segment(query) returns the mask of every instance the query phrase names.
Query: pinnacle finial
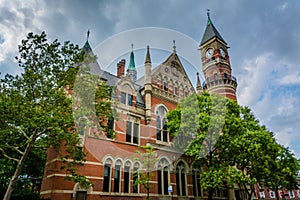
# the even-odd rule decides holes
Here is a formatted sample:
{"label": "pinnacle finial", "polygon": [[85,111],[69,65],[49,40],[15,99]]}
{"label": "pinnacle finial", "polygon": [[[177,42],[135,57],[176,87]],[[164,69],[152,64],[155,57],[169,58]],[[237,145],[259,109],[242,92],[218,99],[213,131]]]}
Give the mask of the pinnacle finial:
{"label": "pinnacle finial", "polygon": [[147,63],[151,63],[150,51],[149,50],[150,48],[148,44],[147,46],[147,50],[146,54],[145,65]]}
{"label": "pinnacle finial", "polygon": [[133,44],[132,42],[131,47],[132,53],[133,51]]}
{"label": "pinnacle finial", "polygon": [[201,90],[202,89],[200,80],[199,76],[199,72],[196,73],[197,79],[196,88],[197,90]]}
{"label": "pinnacle finial", "polygon": [[210,18],[210,9],[206,9],[208,18]]}
{"label": "pinnacle finial", "polygon": [[175,40],[173,40],[173,52],[176,53],[176,47]]}
{"label": "pinnacle finial", "polygon": [[88,41],[90,33],[90,30],[88,28],[87,35],[87,41]]}
{"label": "pinnacle finial", "polygon": [[208,20],[207,23],[208,25],[211,24],[210,13],[210,9],[206,9],[207,13]]}

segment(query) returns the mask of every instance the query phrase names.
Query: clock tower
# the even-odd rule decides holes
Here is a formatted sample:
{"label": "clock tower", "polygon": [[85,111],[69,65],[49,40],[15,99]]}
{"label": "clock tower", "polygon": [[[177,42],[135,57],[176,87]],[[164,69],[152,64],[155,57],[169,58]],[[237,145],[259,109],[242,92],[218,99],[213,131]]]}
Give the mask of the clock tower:
{"label": "clock tower", "polygon": [[233,76],[228,53],[228,48],[227,44],[215,27],[212,22],[210,18],[209,11],[206,16],[208,16],[207,25],[203,36],[200,44],[200,48],[202,61],[202,69],[204,74],[205,80],[203,86],[203,90],[210,92],[208,93],[218,94],[233,100],[236,100],[236,93],[237,81],[235,77]]}

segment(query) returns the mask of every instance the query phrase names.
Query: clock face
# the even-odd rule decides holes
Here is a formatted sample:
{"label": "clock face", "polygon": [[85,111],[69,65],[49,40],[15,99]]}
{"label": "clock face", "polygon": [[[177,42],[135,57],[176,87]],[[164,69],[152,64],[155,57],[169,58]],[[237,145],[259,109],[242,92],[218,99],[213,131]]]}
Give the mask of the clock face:
{"label": "clock face", "polygon": [[211,58],[214,52],[212,48],[211,48],[207,50],[206,53],[206,58]]}
{"label": "clock face", "polygon": [[225,57],[225,53],[223,49],[221,47],[220,49],[220,53],[222,57]]}

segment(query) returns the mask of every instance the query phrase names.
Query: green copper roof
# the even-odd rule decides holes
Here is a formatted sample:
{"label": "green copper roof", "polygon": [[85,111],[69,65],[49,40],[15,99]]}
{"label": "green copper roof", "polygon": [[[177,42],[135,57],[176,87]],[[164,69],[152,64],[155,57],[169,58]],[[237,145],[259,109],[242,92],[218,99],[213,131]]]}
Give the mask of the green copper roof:
{"label": "green copper roof", "polygon": [[223,41],[226,45],[227,44],[222,37],[213,24],[211,20],[209,14],[208,16],[207,25],[203,36],[201,42],[200,46],[201,45],[203,44],[214,37],[216,37]]}
{"label": "green copper roof", "polygon": [[88,41],[87,40],[85,44],[82,49],[82,50],[86,52],[84,53],[88,53],[86,54],[91,53],[93,54],[92,48],[91,47]]}
{"label": "green copper roof", "polygon": [[128,70],[135,70],[134,54],[132,50],[130,57],[130,61],[129,65]]}

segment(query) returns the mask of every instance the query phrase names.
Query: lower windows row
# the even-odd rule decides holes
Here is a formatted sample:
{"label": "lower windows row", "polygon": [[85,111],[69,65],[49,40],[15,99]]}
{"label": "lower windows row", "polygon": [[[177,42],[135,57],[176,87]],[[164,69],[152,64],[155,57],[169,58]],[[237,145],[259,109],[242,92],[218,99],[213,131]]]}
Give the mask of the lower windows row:
{"label": "lower windows row", "polygon": [[[140,164],[136,162],[132,168],[126,162],[122,172],[122,162],[118,160],[112,168],[112,162],[106,162],[104,167],[104,171],[103,192],[112,192],[137,193],[141,192],[139,190],[138,179],[141,178],[140,173]],[[157,177],[157,194],[168,195],[169,193],[168,188],[170,184],[170,174],[169,167],[164,165],[159,164],[164,162],[159,162],[158,169],[150,173]],[[176,167],[176,190],[175,194],[179,196],[187,196],[187,175],[185,166],[183,162],[179,162]],[[193,184],[193,190],[194,196],[201,196],[201,191],[199,178],[200,178],[200,170],[193,170],[192,178]]]}

